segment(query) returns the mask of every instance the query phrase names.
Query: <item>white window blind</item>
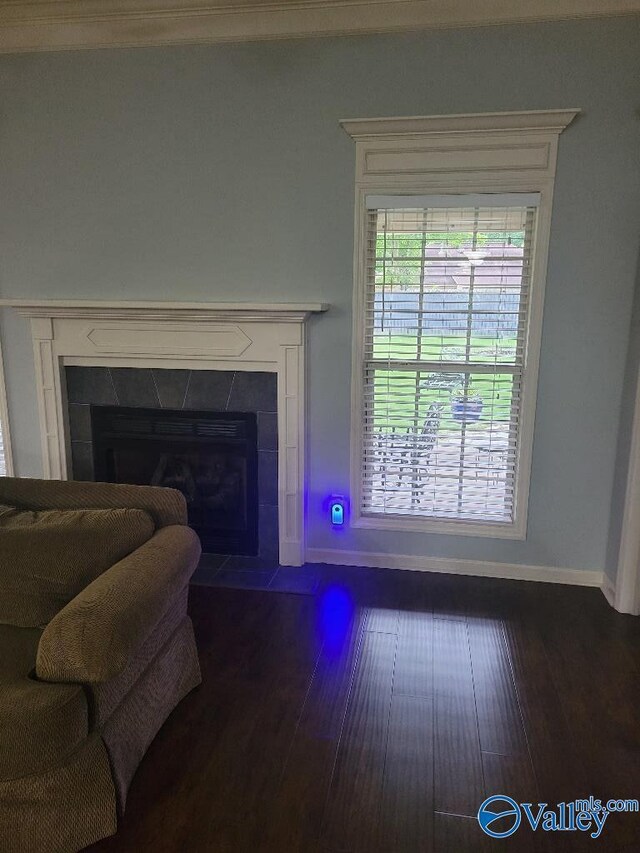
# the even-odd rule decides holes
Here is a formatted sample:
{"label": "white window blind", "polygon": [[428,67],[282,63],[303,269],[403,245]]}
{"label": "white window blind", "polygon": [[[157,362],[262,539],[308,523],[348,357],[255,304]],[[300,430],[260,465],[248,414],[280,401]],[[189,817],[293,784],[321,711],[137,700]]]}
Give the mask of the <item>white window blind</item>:
{"label": "white window blind", "polygon": [[362,515],[374,516],[394,515],[510,524],[514,520],[522,396],[534,236],[538,201],[537,194],[517,194],[417,197],[370,196],[367,200],[363,357]]}

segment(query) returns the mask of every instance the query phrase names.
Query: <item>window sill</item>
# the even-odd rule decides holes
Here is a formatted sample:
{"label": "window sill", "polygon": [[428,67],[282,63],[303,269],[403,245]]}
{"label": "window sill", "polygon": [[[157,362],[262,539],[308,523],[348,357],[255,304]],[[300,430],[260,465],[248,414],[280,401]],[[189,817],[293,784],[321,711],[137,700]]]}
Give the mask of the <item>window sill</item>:
{"label": "window sill", "polygon": [[512,523],[480,522],[474,522],[462,520],[444,520],[384,514],[386,515],[353,515],[350,526],[354,528],[410,532],[433,533],[456,536],[465,536],[514,540],[526,540],[526,519]]}

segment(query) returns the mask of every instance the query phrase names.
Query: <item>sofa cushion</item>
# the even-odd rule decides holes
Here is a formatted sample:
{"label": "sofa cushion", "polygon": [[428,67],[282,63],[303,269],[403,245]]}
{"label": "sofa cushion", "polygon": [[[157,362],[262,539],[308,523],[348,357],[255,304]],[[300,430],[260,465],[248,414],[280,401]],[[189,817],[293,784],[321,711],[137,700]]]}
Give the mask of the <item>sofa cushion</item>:
{"label": "sofa cushion", "polygon": [[79,747],[88,733],[88,714],[86,698],[81,687],[77,685],[50,684],[36,681],[32,676],[41,629],[0,625],[0,780],[18,779],[53,767]]}
{"label": "sofa cushion", "polygon": [[107,569],[150,539],[154,532],[154,523],[146,511],[135,509],[38,510],[0,506],[0,623],[23,627],[36,627],[45,625],[70,601],[90,583]]}

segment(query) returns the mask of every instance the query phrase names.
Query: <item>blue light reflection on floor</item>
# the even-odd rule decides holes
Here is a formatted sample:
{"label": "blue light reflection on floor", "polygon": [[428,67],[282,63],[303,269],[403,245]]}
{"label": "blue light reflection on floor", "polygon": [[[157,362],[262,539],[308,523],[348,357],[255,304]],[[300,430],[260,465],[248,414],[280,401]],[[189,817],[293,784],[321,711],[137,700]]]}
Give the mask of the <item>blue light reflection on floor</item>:
{"label": "blue light reflection on floor", "polygon": [[350,635],[355,609],[355,603],[350,593],[346,588],[336,585],[329,585],[318,594],[318,628],[325,656],[329,659],[338,657],[342,651],[346,641]]}

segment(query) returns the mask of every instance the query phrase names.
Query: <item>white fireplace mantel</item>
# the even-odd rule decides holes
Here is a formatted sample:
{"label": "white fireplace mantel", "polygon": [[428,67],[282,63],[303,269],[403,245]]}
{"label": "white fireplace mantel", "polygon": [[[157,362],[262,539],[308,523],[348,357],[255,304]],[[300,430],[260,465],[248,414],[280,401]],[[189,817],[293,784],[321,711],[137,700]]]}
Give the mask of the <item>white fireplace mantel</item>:
{"label": "white fireplace mantel", "polygon": [[11,307],[30,320],[33,341],[42,446],[44,477],[65,480],[70,474],[69,432],[64,368],[69,365],[263,371],[278,373],[278,490],[280,562],[285,565],[301,565],[304,559],[305,405],[305,324],[311,313],[324,312],[330,307],[324,303],[276,303],[116,302],[1,299],[0,307]]}
{"label": "white fireplace mantel", "polygon": [[270,320],[299,323],[307,319],[312,313],[325,312],[330,306],[326,303],[291,303],[199,302],[135,301],[41,300],[0,299],[0,307],[10,307],[15,309],[23,316],[31,318],[88,318],[157,319],[170,320],[183,319],[192,320],[196,319],[241,320],[263,322]]}

